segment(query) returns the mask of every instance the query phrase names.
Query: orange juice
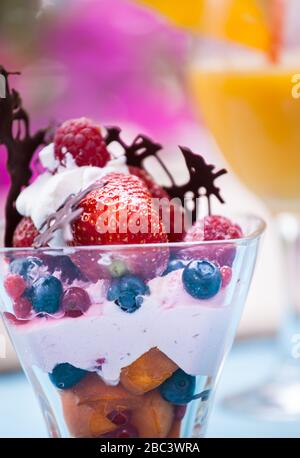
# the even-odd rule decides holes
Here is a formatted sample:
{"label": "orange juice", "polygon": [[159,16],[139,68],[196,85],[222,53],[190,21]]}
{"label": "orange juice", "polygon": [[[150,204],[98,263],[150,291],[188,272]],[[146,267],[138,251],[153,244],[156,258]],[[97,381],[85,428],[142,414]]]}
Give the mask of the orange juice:
{"label": "orange juice", "polygon": [[190,80],[197,107],[204,117],[204,121],[214,137],[221,151],[238,176],[257,194],[264,198],[275,210],[280,208],[300,210],[300,99],[293,97],[292,76],[300,73],[300,56],[296,66],[289,58],[277,65],[267,62],[263,56],[252,58],[243,61],[240,57],[230,61],[216,62],[191,69]]}
{"label": "orange juice", "polygon": [[186,29],[190,32],[203,35],[207,37],[225,39],[252,47],[261,50],[268,51],[271,45],[272,35],[270,28],[270,16],[272,12],[272,2],[277,2],[277,0],[185,0],[184,3],[174,0],[138,0],[138,2],[152,9],[168,19],[174,25]]}

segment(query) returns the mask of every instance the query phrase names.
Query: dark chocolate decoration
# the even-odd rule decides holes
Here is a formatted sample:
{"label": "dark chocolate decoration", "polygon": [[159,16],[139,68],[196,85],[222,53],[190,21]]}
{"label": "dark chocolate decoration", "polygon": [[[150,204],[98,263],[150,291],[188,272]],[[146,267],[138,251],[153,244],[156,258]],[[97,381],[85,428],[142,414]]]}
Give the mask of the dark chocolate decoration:
{"label": "dark chocolate decoration", "polygon": [[30,165],[33,156],[38,147],[45,144],[46,129],[39,130],[33,135],[30,134],[30,124],[29,117],[22,105],[22,100],[19,94],[16,90],[10,88],[8,80],[10,74],[20,74],[6,71],[4,67],[0,66],[0,73],[5,79],[5,98],[0,98],[0,145],[5,145],[7,152],[7,168],[10,178],[10,186],[6,201],[5,212],[5,238],[4,242],[7,247],[12,246],[12,242],[14,231],[22,216],[17,212],[15,202],[23,187],[28,186],[32,173]]}
{"label": "dark chocolate decoration", "polygon": [[215,166],[206,163],[204,159],[201,155],[193,153],[189,148],[183,147],[179,147],[184,157],[189,174],[189,179],[187,183],[181,186],[177,186],[174,179],[164,163],[158,155],[158,152],[162,150],[162,146],[154,142],[149,138],[143,135],[138,135],[133,141],[131,145],[127,145],[121,138],[121,129],[117,127],[107,127],[107,134],[105,140],[107,145],[116,142],[121,145],[125,152],[127,160],[127,165],[139,167],[145,169],[144,164],[145,159],[149,157],[155,157],[167,175],[171,183],[170,187],[163,187],[172,198],[180,198],[183,207],[187,193],[192,192],[193,195],[191,199],[193,203],[191,211],[191,219],[193,224],[196,220],[197,214],[197,199],[204,196],[208,199],[208,211],[211,215],[211,196],[215,196],[221,204],[225,202],[220,193],[220,189],[214,185],[214,180],[228,172],[224,169],[214,172]]}
{"label": "dark chocolate decoration", "polygon": [[124,149],[127,161],[126,160],[127,165],[132,166],[143,168],[143,164],[144,160],[148,157],[155,157],[167,175],[171,182],[173,187],[175,184],[172,176],[160,158],[157,153],[162,150],[162,145],[155,143],[148,137],[140,134],[134,139],[131,145],[127,145],[121,138],[121,129],[118,127],[107,127],[107,134],[105,140],[107,146],[112,143],[115,142],[119,143]]}
{"label": "dark chocolate decoration", "polygon": [[83,208],[78,208],[80,201],[90,192],[98,188],[107,184],[99,181],[92,184],[77,194],[71,194],[59,208],[54,213],[50,214],[39,229],[40,234],[35,238],[33,245],[34,248],[46,247],[52,239],[55,232],[60,229],[62,230],[66,229],[69,224],[75,219],[80,216]]}
{"label": "dark chocolate decoration", "polygon": [[[204,159],[201,155],[193,153],[189,148],[180,146],[180,149],[183,154],[190,177],[188,182],[181,186],[176,186],[176,185],[166,189],[169,194],[172,198],[177,197],[183,202],[185,197],[188,192],[192,192],[193,196],[194,206],[192,212],[192,221],[195,222],[197,210],[196,205],[196,199],[203,196],[207,197],[208,203],[208,213],[211,214],[211,196],[213,195],[218,199],[220,203],[224,204],[225,202],[220,193],[220,189],[214,185],[214,181],[219,177],[227,173],[227,169],[221,169],[214,173],[215,166],[206,163]],[[204,188],[205,193],[201,192]]]}

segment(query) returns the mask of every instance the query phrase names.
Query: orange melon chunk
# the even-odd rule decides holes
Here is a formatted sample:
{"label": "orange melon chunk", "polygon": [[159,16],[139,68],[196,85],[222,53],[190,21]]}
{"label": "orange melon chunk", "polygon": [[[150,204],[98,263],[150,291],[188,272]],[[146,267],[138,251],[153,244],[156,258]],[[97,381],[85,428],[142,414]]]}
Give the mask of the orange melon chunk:
{"label": "orange melon chunk", "polygon": [[161,438],[168,437],[168,434],[172,426],[174,415],[174,407],[162,398],[157,390],[146,394],[143,397],[143,403],[141,407],[133,412],[131,422],[138,430],[140,438]]}
{"label": "orange melon chunk", "polygon": [[142,399],[126,391],[124,387],[120,384],[115,386],[106,385],[97,374],[93,373],[88,375],[78,384],[72,389],[73,393],[77,396],[79,404],[85,404],[91,406],[97,407],[98,411],[102,409],[103,414],[107,414],[114,410],[133,410],[137,408],[141,405]]}
{"label": "orange melon chunk", "polygon": [[171,360],[163,353],[156,348],[152,348],[129,366],[123,369],[121,373],[121,384],[130,392],[136,395],[144,394],[145,393],[156,388],[173,374],[178,367],[175,363]]}
{"label": "orange melon chunk", "polygon": [[88,405],[79,403],[77,396],[70,390],[60,392],[65,421],[72,436],[77,438],[82,437],[88,438],[92,437],[96,437],[114,430],[118,427],[110,421],[96,405],[92,407]]}

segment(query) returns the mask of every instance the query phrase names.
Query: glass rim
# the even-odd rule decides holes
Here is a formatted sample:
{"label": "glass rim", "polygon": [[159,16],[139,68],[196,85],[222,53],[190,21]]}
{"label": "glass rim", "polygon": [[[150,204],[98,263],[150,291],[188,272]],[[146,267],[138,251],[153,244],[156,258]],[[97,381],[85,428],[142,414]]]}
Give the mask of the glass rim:
{"label": "glass rim", "polygon": [[[251,221],[255,221],[255,228],[248,234],[242,237],[234,239],[200,241],[192,241],[152,243],[127,244],[101,245],[84,245],[53,247],[42,247],[38,248],[30,247],[0,247],[0,254],[5,254],[11,252],[31,253],[36,252],[36,253],[43,252],[59,252],[63,251],[67,254],[78,250],[87,251],[95,251],[99,250],[110,251],[114,251],[124,247],[124,249],[159,248],[157,247],[166,248],[183,248],[197,246],[224,245],[232,245],[233,243],[237,245],[242,245],[261,237],[265,230],[267,225],[264,219],[257,215],[249,213],[250,214],[236,213],[233,216]],[[226,217],[228,215],[222,215]]]}

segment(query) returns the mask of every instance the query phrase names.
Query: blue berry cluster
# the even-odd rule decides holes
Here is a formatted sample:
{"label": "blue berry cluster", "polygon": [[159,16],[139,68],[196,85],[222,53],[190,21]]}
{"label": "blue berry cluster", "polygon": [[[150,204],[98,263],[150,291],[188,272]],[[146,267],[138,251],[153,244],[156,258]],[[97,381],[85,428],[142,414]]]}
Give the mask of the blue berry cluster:
{"label": "blue berry cluster", "polygon": [[109,301],[113,301],[124,311],[128,313],[132,313],[141,307],[143,300],[142,296],[150,293],[149,287],[145,283],[140,277],[135,275],[128,274],[118,278],[114,278],[107,293],[107,298]]}
{"label": "blue berry cluster", "polygon": [[54,314],[59,310],[63,293],[63,287],[61,281],[54,276],[48,274],[40,275],[39,269],[44,266],[42,259],[30,256],[25,258],[22,257],[18,257],[12,260],[9,267],[10,271],[23,277],[26,281],[28,286],[25,291],[24,296],[31,302],[32,306],[36,313],[45,313]]}
{"label": "blue berry cluster", "polygon": [[[24,278],[28,285],[23,296],[30,301],[35,312],[39,314],[47,313],[52,314],[58,312],[61,306],[63,297],[63,288],[62,281],[69,284],[76,280],[88,281],[81,271],[72,261],[67,255],[58,255],[52,256],[43,253],[40,257],[29,256],[27,257],[16,257],[11,260],[9,267],[11,273],[20,275]],[[77,287],[77,294],[80,299],[85,291]],[[60,280],[53,274],[57,271],[60,272]]]}

